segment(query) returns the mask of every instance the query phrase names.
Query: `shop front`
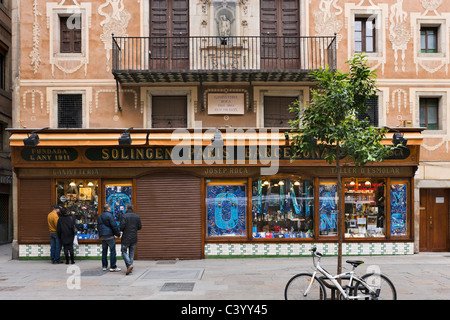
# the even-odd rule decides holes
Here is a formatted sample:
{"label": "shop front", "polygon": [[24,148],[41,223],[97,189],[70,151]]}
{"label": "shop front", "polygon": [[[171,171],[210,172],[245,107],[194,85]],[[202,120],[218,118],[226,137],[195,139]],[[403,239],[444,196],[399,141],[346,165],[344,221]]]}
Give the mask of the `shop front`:
{"label": "shop front", "polygon": [[[49,256],[50,244],[46,217],[55,203],[65,207],[73,214],[78,232],[79,246],[75,248],[77,258],[101,257],[101,245],[97,233],[97,218],[106,203],[110,204],[115,218],[118,224],[128,202],[132,203],[142,222],[136,254],[136,259],[198,259],[221,256],[287,256],[310,255],[309,248],[315,244],[326,254],[337,254],[338,189],[335,166],[328,164],[317,155],[303,154],[291,162],[290,149],[283,132],[276,132],[275,138],[262,148],[255,138],[260,132],[254,129],[249,133],[222,133],[224,141],[233,135],[233,144],[209,150],[215,132],[186,130],[182,138],[164,130],[132,130],[132,145],[118,145],[119,130],[85,130],[73,132],[55,129],[39,132],[40,142],[37,146],[25,147],[22,140],[27,137],[27,130],[12,130],[11,140],[12,158],[15,176],[14,186],[17,197],[14,210],[17,222],[14,242],[19,258],[45,258]],[[414,254],[414,220],[413,195],[414,177],[419,160],[420,132],[410,129],[405,133],[409,145],[381,163],[358,167],[344,161],[342,169],[342,213],[344,217],[344,254]],[[190,146],[187,136],[200,143],[195,146]]]}

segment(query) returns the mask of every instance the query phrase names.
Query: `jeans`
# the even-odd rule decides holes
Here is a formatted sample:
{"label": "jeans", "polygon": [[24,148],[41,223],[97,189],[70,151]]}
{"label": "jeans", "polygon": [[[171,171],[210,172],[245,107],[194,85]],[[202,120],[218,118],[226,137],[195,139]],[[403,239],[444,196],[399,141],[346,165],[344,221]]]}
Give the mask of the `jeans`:
{"label": "jeans", "polygon": [[128,244],[122,244],[121,247],[122,256],[127,268],[133,264],[134,254],[135,249],[136,247],[136,243],[135,243],[127,245]]}
{"label": "jeans", "polygon": [[103,268],[107,268],[108,264],[107,258],[108,252],[108,247],[110,251],[110,267],[114,269],[114,268],[118,267],[116,265],[116,252],[115,239],[113,238],[109,240],[102,240],[102,266]]}
{"label": "jeans", "polygon": [[55,233],[50,233],[51,246],[50,251],[51,260],[54,261],[60,261],[61,245],[60,241],[57,234]]}

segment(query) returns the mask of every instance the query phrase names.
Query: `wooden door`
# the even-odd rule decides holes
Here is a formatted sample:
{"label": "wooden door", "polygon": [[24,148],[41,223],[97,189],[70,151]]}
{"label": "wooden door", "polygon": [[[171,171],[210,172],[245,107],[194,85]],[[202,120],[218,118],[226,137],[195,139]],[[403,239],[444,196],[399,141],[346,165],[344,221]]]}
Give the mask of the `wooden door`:
{"label": "wooden door", "polygon": [[152,128],[187,128],[187,96],[152,96]]}
{"label": "wooden door", "polygon": [[188,68],[189,64],[189,0],[150,0],[150,41],[149,46],[150,52],[150,61],[149,68],[153,70],[184,70]]}
{"label": "wooden door", "polygon": [[169,174],[160,173],[155,175],[150,175],[139,178],[136,182],[136,212],[141,217],[142,229],[138,235],[138,242],[136,252],[138,259],[147,259],[151,260],[160,259],[201,259],[203,255],[201,224],[201,179],[190,175],[173,173]]}
{"label": "wooden door", "polygon": [[299,69],[300,65],[300,25],[299,18],[300,12],[298,0],[261,0],[261,54],[262,58],[261,65],[261,69],[282,69],[286,70],[293,69]]}
{"label": "wooden door", "polygon": [[449,189],[420,189],[420,232],[419,251],[449,251],[449,245]]}

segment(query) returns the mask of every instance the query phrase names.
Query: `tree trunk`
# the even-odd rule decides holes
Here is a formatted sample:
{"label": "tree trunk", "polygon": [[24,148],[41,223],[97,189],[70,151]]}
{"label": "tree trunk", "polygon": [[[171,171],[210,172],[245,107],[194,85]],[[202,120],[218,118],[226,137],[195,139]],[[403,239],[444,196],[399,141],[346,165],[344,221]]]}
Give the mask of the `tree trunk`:
{"label": "tree trunk", "polygon": [[337,207],[337,223],[338,245],[338,253],[337,274],[342,273],[342,254],[343,232],[343,215],[345,214],[341,213],[342,203],[342,185],[341,181],[340,158],[340,151],[339,144],[338,142],[336,152],[336,161],[337,183],[338,202]]}

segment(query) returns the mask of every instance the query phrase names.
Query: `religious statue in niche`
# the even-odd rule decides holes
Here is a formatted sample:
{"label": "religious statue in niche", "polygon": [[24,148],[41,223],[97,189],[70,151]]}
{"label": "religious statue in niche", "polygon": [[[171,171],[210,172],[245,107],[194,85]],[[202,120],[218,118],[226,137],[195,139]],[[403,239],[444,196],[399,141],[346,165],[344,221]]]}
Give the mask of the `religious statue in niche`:
{"label": "religious statue in niche", "polygon": [[218,25],[219,36],[224,37],[229,37],[231,34],[231,24],[230,20],[225,16],[227,15],[221,15],[219,20]]}
{"label": "religious statue in niche", "polygon": [[215,20],[217,28],[217,34],[220,38],[221,45],[227,45],[229,41],[228,37],[234,35],[235,31],[235,19],[236,1],[230,0],[217,0],[213,1],[214,13]]}

